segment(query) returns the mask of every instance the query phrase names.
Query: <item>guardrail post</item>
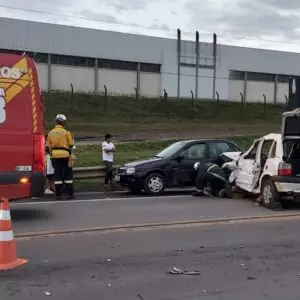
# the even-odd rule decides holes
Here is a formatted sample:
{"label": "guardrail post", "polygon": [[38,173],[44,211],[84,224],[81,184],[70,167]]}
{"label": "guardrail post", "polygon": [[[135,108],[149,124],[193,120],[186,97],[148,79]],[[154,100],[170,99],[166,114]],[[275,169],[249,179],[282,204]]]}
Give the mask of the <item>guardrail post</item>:
{"label": "guardrail post", "polygon": [[217,99],[217,114],[219,114],[219,109],[220,101],[220,97],[218,91],[216,91]]}
{"label": "guardrail post", "polygon": [[192,116],[194,112],[194,95],[192,90],[189,92],[191,92],[192,106]]}
{"label": "guardrail post", "polygon": [[105,114],[107,111],[107,87],[108,86],[104,85],[104,100]]}
{"label": "guardrail post", "polygon": [[240,93],[241,99],[241,113],[243,116],[244,104],[244,97],[242,93]]}
{"label": "guardrail post", "polygon": [[266,102],[267,104],[266,100],[266,96],[267,95],[263,94],[264,102],[264,115],[266,115]]}

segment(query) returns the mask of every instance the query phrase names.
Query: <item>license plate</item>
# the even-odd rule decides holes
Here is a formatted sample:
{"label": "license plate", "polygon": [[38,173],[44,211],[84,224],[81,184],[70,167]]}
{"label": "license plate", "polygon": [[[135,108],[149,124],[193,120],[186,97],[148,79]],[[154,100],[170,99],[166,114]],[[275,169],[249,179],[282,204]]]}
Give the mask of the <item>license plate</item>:
{"label": "license plate", "polygon": [[120,180],[120,176],[119,175],[115,175],[114,181],[115,180],[117,182],[121,181]]}

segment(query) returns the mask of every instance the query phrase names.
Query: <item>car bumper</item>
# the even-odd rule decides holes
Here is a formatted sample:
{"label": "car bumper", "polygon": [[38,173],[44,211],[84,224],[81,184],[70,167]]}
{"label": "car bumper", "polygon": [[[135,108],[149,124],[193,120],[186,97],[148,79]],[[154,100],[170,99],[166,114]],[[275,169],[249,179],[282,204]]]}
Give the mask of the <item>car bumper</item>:
{"label": "car bumper", "polygon": [[[39,197],[43,196],[44,192],[45,182],[45,178],[43,172],[0,172],[0,197],[4,197],[12,200],[23,199],[31,197]],[[21,178],[27,178],[29,183],[21,183]]]}
{"label": "car bumper", "polygon": [[120,175],[121,174],[116,174],[114,180],[115,178],[115,182],[121,186],[126,187],[143,188],[144,186],[144,182],[142,177],[140,177],[133,175],[128,175],[124,174]]}
{"label": "car bumper", "polygon": [[300,194],[300,177],[278,176],[276,176],[272,178],[274,184],[276,188],[279,193],[299,194]]}

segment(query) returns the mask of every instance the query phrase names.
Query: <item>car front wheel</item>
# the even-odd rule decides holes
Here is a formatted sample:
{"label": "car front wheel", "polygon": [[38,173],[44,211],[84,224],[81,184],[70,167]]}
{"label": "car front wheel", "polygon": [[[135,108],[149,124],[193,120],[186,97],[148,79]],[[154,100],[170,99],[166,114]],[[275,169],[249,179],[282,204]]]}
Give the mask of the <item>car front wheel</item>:
{"label": "car front wheel", "polygon": [[155,173],[151,173],[153,174],[148,175],[145,180],[144,187],[145,192],[150,195],[159,195],[163,193],[165,188],[165,182],[164,178],[161,174]]}

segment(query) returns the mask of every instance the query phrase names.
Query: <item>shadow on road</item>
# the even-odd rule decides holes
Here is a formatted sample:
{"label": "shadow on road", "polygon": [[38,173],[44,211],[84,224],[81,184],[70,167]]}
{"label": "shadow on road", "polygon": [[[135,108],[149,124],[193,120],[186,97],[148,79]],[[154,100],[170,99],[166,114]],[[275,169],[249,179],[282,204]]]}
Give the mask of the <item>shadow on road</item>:
{"label": "shadow on road", "polygon": [[18,222],[42,220],[46,220],[51,219],[51,214],[46,210],[40,209],[20,208],[12,208],[11,211],[11,217],[13,222]]}
{"label": "shadow on road", "polygon": [[299,210],[300,208],[300,202],[285,201],[286,202],[283,202],[284,211],[285,210]]}

